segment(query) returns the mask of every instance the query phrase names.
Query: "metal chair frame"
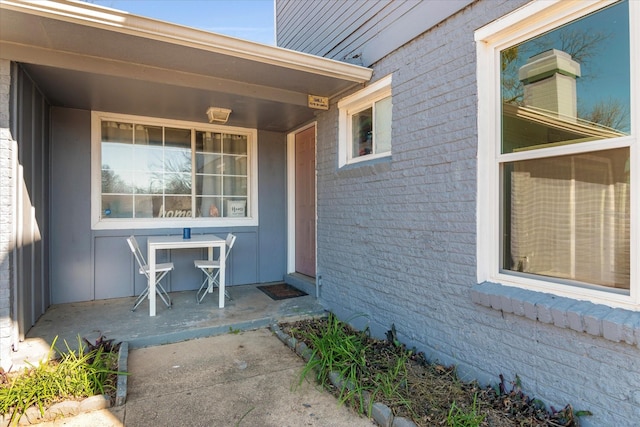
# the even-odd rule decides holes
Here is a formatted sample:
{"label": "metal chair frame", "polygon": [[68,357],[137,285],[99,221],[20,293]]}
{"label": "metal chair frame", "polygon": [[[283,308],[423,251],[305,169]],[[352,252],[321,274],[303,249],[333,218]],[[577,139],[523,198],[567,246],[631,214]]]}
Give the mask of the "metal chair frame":
{"label": "metal chair frame", "polygon": [[[135,311],[136,309],[149,294],[150,290],[149,285],[149,267],[140,249],[135,236],[127,237],[127,241],[139,267],[139,273],[144,275],[147,279],[147,285],[144,291],[139,295],[134,304],[132,311]],[[171,309],[172,302],[167,292],[160,282],[168,273],[174,269],[174,265],[171,263],[162,263],[156,265],[156,293],[162,300],[167,307]]]}
{"label": "metal chair frame", "polygon": [[[219,260],[194,260],[194,266],[202,270],[206,277],[205,278],[196,294],[197,303],[200,304],[204,297],[208,293],[213,292],[213,287],[219,287],[219,278],[221,265]],[[226,253],[225,260],[228,260],[230,252],[236,240],[236,236],[231,233],[229,233],[226,238]],[[225,297],[232,300],[232,299],[225,288]]]}

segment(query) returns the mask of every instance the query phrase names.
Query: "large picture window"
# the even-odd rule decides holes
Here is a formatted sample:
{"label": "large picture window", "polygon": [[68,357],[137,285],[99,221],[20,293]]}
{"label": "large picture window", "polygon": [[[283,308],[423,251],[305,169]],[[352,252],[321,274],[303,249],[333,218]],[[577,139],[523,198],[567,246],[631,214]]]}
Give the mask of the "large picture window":
{"label": "large picture window", "polygon": [[251,183],[256,173],[254,154],[255,131],[235,128],[224,128],[199,124],[159,121],[137,117],[117,116],[94,113],[94,169],[99,172],[99,189],[93,201],[97,228],[123,227],[128,225],[158,227],[190,224],[194,226],[208,224],[245,224],[255,219],[254,200]]}
{"label": "large picture window", "polygon": [[637,259],[638,173],[637,113],[632,94],[638,90],[638,78],[633,73],[632,52],[636,49],[631,22],[638,24],[636,5],[625,0],[616,2],[535,2],[507,17],[478,31],[479,151],[479,176],[491,179],[479,182],[479,229],[478,242],[479,280],[489,280],[627,307],[640,308]]}

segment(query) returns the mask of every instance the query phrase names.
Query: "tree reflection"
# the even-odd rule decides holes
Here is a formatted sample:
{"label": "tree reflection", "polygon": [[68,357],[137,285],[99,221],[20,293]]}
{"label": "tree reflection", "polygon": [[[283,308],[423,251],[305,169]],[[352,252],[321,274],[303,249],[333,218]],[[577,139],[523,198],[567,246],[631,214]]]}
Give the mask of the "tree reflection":
{"label": "tree reflection", "polygon": [[129,185],[117,174],[107,165],[102,165],[102,193],[125,193],[129,192]]}
{"label": "tree reflection", "polygon": [[[626,132],[630,130],[630,115],[629,100],[612,94],[611,88],[619,89],[629,85],[628,79],[622,70],[628,69],[628,52],[624,55],[612,55],[628,43],[629,32],[624,20],[628,15],[626,2],[621,2],[598,13],[568,24],[560,28],[501,51],[501,94],[504,103],[520,106],[525,106],[524,86],[519,73],[521,68],[530,58],[544,52],[554,49],[570,54],[572,60],[580,64],[581,75],[578,79],[578,118],[593,123]],[[600,97],[604,92],[608,98]]]}
{"label": "tree reflection", "polygon": [[[594,70],[591,63],[605,47],[605,42],[613,37],[612,32],[591,32],[586,30],[566,28],[512,47],[501,52],[502,86],[502,100],[512,104],[523,105],[524,92],[522,83],[519,78],[519,69],[525,63],[527,59],[539,53],[553,49],[559,50],[571,55],[572,59],[579,63],[583,69]],[[592,73],[585,73],[581,80],[589,79],[597,80],[598,76]]]}

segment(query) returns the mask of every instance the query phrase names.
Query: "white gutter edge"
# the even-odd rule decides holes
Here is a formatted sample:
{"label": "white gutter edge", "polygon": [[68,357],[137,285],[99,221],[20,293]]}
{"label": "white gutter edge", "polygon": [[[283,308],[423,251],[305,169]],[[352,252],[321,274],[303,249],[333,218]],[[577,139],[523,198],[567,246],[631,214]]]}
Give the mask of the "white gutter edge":
{"label": "white gutter edge", "polygon": [[372,69],[300,52],[241,39],[140,16],[84,2],[69,0],[0,0],[0,8],[37,16],[49,18],[130,35],[199,49],[309,73],[360,83],[368,82],[372,75]]}

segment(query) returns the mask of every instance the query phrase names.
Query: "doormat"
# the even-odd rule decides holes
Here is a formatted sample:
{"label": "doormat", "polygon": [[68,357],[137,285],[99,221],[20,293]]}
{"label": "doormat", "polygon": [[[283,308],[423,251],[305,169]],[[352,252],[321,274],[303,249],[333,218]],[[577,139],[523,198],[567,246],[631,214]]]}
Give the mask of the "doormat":
{"label": "doormat", "polygon": [[259,289],[272,299],[275,300],[280,300],[308,295],[308,294],[292,286],[285,283],[280,284],[260,286],[256,287]]}

